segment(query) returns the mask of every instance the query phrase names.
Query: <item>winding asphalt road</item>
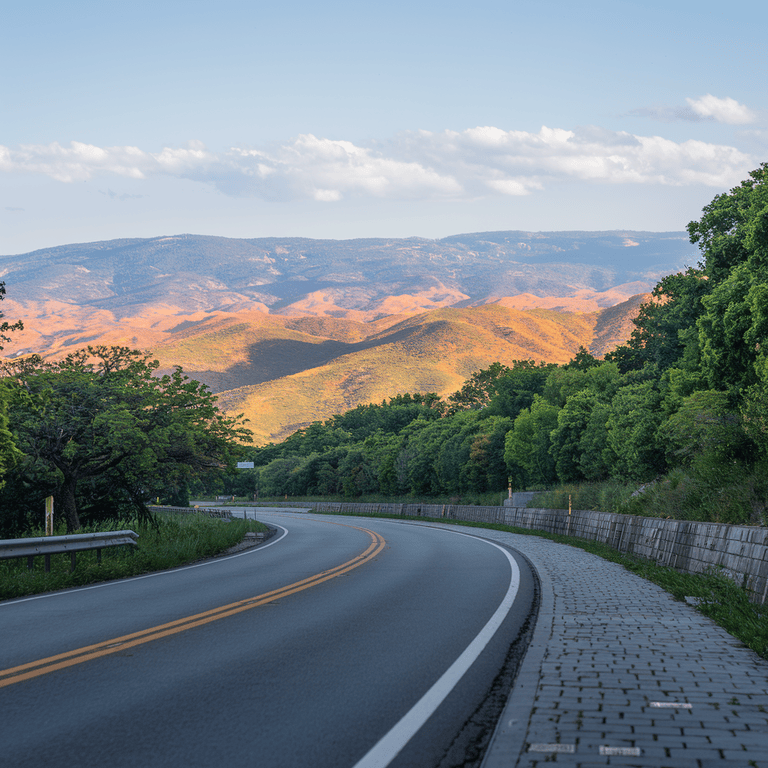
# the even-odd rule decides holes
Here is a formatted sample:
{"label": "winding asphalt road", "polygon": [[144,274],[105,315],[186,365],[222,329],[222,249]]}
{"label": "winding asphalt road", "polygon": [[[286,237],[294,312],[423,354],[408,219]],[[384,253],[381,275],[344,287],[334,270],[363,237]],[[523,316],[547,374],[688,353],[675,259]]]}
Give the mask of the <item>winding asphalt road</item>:
{"label": "winding asphalt road", "polygon": [[258,517],[280,529],[268,543],[235,555],[148,576],[0,603],[0,764],[6,767],[222,766],[368,768],[461,765],[474,737],[466,724],[477,719],[509,651],[529,617],[534,595],[533,580],[525,560],[501,546],[466,534],[405,522],[258,511]]}

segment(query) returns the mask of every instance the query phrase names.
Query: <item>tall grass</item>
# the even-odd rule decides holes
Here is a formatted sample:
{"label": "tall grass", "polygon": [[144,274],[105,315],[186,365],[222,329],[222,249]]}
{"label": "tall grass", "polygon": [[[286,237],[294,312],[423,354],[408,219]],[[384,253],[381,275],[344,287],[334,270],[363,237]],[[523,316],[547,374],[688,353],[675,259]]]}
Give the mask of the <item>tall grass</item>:
{"label": "tall grass", "polygon": [[567,509],[570,501],[573,509],[594,510],[613,513],[740,525],[765,525],[768,520],[766,509],[768,502],[768,479],[763,472],[732,471],[725,477],[700,478],[679,468],[664,477],[643,485],[614,479],[602,482],[565,484],[537,494],[527,505],[532,508]]}
{"label": "tall grass", "polygon": [[[45,573],[43,556],[36,556],[33,570],[28,570],[26,559],[0,561],[0,599],[8,599],[171,568],[218,554],[241,541],[247,531],[267,530],[265,525],[254,521],[233,520],[229,522],[196,515],[184,516],[159,515],[156,526],[140,523],[135,519],[100,524],[91,528],[83,528],[82,533],[101,531],[131,529],[139,534],[138,547],[115,547],[102,549],[102,562],[97,564],[96,551],[78,552],[76,569],[70,573],[70,558],[66,555],[52,555],[51,560],[51,572]],[[44,535],[39,531],[33,531],[30,536]]]}
{"label": "tall grass", "polygon": [[637,491],[638,483],[629,483],[617,480],[610,480],[603,482],[591,482],[564,484],[549,490],[538,493],[527,505],[531,508],[560,509],[568,509],[570,504],[572,509],[591,510],[619,513],[629,513],[629,503],[633,493]]}

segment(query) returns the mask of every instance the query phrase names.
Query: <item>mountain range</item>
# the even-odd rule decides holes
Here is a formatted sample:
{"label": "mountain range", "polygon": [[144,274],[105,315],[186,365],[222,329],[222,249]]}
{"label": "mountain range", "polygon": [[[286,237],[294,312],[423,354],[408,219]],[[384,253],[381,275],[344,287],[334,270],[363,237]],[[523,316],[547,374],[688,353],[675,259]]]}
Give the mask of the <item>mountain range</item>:
{"label": "mountain range", "polygon": [[258,443],[281,439],[299,427],[362,403],[373,402],[407,391],[454,392],[473,371],[497,362],[525,359],[565,362],[583,345],[599,356],[627,339],[640,303],[662,275],[678,271],[697,258],[684,232],[509,232],[463,234],[438,240],[405,239],[317,240],[298,238],[237,239],[190,235],[66,245],[17,255],[0,256],[0,276],[8,289],[3,311],[9,321],[23,319],[25,327],[3,351],[9,357],[35,352],[53,358],[88,344],[122,344],[149,350],[166,370],[177,365],[218,392],[222,406],[229,412],[245,412]]}

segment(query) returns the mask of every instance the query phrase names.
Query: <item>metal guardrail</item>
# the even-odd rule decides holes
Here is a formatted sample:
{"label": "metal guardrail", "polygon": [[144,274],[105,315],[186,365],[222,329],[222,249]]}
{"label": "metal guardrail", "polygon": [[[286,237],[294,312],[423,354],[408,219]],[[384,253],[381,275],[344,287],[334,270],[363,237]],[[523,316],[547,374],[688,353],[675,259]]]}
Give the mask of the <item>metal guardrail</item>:
{"label": "metal guardrail", "polygon": [[187,515],[193,515],[198,514],[213,518],[230,520],[232,516],[230,510],[226,508],[216,507],[187,507],[157,506],[153,505],[148,508],[153,512],[158,512]]}
{"label": "metal guardrail", "polygon": [[50,572],[50,557],[54,554],[70,553],[71,571],[75,568],[77,552],[96,549],[97,555],[97,562],[101,563],[101,549],[108,547],[127,545],[132,546],[137,546],[138,534],[131,530],[44,537],[0,540],[0,559],[20,559],[26,557],[28,568],[32,569],[35,556],[43,555],[45,559],[45,571]]}

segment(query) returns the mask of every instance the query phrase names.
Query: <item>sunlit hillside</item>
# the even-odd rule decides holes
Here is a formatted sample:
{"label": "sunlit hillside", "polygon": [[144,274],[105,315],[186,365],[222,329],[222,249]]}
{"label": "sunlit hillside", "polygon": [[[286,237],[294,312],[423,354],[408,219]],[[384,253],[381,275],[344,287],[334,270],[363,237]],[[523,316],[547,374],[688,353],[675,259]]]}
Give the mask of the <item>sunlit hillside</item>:
{"label": "sunlit hillside", "polygon": [[76,244],[0,258],[0,266],[7,291],[2,311],[9,320],[23,319],[25,327],[4,346],[8,358],[34,353],[55,359],[88,344],[123,345],[149,351],[167,371],[177,365],[218,393],[226,410],[246,413],[259,442],[279,439],[301,426],[363,403],[380,401],[402,392],[453,393],[471,373],[496,361],[508,364],[519,359],[565,363],[582,345],[600,356],[628,338],[640,303],[659,277],[680,267],[690,246],[684,233],[596,232],[533,233],[516,231],[475,233],[434,240],[416,238],[325,241],[296,238],[245,240],[189,235]]}
{"label": "sunlit hillside", "polygon": [[[436,310],[403,320],[361,341],[340,341],[338,337],[314,336],[291,329],[281,329],[281,333],[266,340],[239,323],[153,350],[164,364],[185,361],[185,370],[220,391],[220,400],[226,411],[246,414],[258,443],[279,440],[306,424],[327,418],[362,403],[378,402],[402,392],[436,392],[444,396],[457,390],[472,373],[497,361],[507,364],[519,359],[566,363],[581,346],[600,345],[605,332],[601,319],[605,311],[583,314],[537,309],[523,312],[492,304],[476,308]],[[195,366],[195,353],[198,361],[206,361],[205,371]],[[322,331],[339,330],[341,323]]]}

